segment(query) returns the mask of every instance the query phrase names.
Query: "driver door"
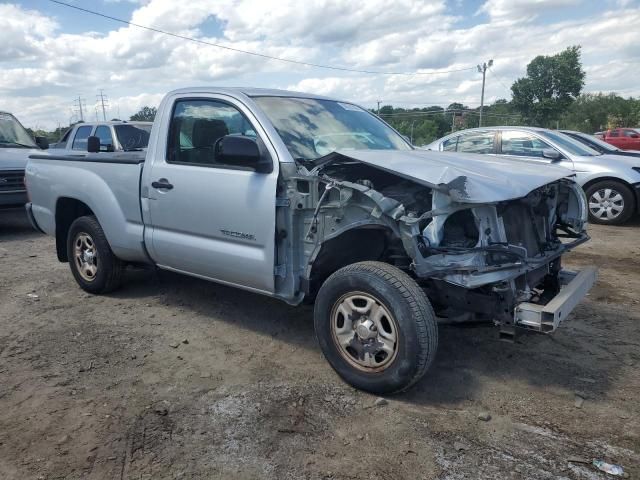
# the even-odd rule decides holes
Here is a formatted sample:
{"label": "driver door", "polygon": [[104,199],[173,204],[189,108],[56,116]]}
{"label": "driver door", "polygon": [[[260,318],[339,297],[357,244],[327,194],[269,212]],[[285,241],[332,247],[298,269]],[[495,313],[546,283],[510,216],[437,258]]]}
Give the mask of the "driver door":
{"label": "driver door", "polygon": [[[214,154],[214,146],[219,139],[226,135],[266,136],[249,110],[228,97],[213,95],[203,98],[201,93],[197,98],[175,98],[170,120],[166,125],[166,114],[160,129],[169,132],[166,141],[157,141],[158,147],[149,153],[154,156],[150,171],[146,173],[143,193],[147,191],[148,221],[145,237],[151,257],[161,267],[265,293],[274,292],[275,206],[278,165],[275,150],[269,150],[275,166],[270,174],[259,173],[247,168],[220,163]],[[166,148],[159,147],[165,142]]]}

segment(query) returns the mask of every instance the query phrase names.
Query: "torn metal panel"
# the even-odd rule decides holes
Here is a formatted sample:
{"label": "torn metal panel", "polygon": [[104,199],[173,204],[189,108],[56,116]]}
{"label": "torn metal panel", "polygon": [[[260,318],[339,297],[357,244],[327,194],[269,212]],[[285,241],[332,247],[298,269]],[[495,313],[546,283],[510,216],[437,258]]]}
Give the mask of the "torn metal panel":
{"label": "torn metal panel", "polygon": [[417,150],[408,151],[392,150],[341,150],[314,161],[318,167],[339,161],[356,160],[448,194],[454,202],[475,203],[496,202],[520,198],[537,188],[560,179],[573,176],[573,172],[564,168],[551,165],[540,168],[540,163],[523,161],[516,162],[499,157],[473,155],[456,152],[441,152]]}

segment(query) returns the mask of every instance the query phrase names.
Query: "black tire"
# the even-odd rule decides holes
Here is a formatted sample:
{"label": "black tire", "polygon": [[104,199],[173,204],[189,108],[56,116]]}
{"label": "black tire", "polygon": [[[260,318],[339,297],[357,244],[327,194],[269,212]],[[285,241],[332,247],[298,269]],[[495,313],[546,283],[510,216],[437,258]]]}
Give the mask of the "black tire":
{"label": "black tire", "polygon": [[[438,334],[436,318],[431,305],[425,293],[410,276],[395,267],[381,262],[369,261],[349,265],[335,272],[325,281],[317,295],[314,312],[314,323],[317,339],[326,358],[337,373],[348,383],[357,388],[378,394],[395,393],[408,389],[424,375],[435,357],[438,339]],[[379,301],[395,320],[393,325],[397,327],[395,355],[383,369],[370,369],[354,366],[334,335],[333,314],[342,305],[341,300],[352,294],[357,295],[363,293]],[[359,338],[354,334],[354,340]]]}
{"label": "black tire", "polygon": [[[628,221],[634,214],[636,210],[636,200],[634,194],[628,186],[621,182],[613,180],[602,180],[591,185],[584,190],[587,198],[589,213],[589,221],[596,224],[613,225],[619,225]],[[610,219],[604,217],[600,217],[595,214],[598,210],[594,212],[591,207],[593,204],[595,194],[601,195],[607,190],[618,193],[622,197],[623,205],[623,209],[614,217]]]}
{"label": "black tire", "polygon": [[[73,276],[82,289],[93,294],[103,294],[115,290],[120,286],[123,272],[123,264],[113,253],[100,225],[94,216],[84,216],[78,218],[71,224],[67,238],[67,255]],[[96,271],[94,276],[90,279],[85,278],[86,274],[81,273],[81,261],[76,258],[76,243],[82,235],[88,235],[95,247],[96,255]]]}

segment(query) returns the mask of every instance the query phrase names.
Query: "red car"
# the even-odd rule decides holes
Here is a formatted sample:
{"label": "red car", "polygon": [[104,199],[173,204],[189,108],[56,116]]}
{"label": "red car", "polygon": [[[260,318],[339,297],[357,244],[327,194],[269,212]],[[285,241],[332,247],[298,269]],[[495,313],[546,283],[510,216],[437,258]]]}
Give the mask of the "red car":
{"label": "red car", "polygon": [[617,128],[615,129],[607,130],[603,136],[603,140],[623,150],[640,150],[640,133],[638,130],[630,128]]}

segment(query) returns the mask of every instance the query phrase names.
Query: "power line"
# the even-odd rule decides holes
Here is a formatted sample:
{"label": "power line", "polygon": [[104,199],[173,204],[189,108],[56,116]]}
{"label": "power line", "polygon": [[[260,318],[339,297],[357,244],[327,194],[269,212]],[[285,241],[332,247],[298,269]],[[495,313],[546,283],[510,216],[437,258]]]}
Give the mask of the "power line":
{"label": "power line", "polygon": [[[426,112],[406,112],[386,113],[388,114],[381,113],[380,116],[383,117],[416,117],[425,116],[440,115],[449,113],[480,116],[480,113],[473,110],[452,109],[450,110],[446,110]],[[498,113],[483,113],[482,116],[509,117],[520,117],[520,114]]]}
{"label": "power line", "polygon": [[406,112],[382,113],[379,115],[382,117],[402,117],[423,116],[440,115],[446,113],[458,112],[462,112],[464,110],[439,110],[441,111],[421,112]]}
{"label": "power line", "polygon": [[487,70],[489,71],[493,78],[495,78],[506,90],[510,92],[511,89],[505,85],[506,84],[502,82],[501,78],[494,73],[491,69]]}
{"label": "power line", "polygon": [[382,71],[354,69],[295,60],[244,50],[237,48],[206,41],[187,36],[166,31],[156,28],[138,24],[122,19],[91,10],[57,0],[48,0],[53,3],[107,19],[127,25],[166,35],[200,44],[263,58],[273,60],[306,66],[325,69],[357,73],[384,75],[403,75],[407,76],[428,75],[433,75],[451,73],[473,70],[476,67],[469,67],[444,71],[422,72],[388,72]]}
{"label": "power line", "polygon": [[416,102],[410,101],[384,100],[380,100],[381,103],[389,105],[398,104],[405,104],[412,105],[427,106],[450,105],[453,103],[463,103],[466,105],[479,105],[479,103],[469,102],[436,102],[424,101]]}

